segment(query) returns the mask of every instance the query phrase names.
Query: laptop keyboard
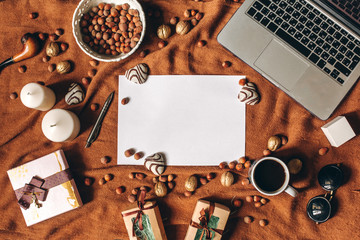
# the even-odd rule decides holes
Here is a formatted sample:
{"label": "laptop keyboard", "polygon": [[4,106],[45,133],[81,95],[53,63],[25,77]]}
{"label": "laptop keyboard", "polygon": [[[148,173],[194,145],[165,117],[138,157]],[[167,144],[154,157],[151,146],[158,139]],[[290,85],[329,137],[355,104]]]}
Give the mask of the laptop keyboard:
{"label": "laptop keyboard", "polygon": [[261,25],[295,49],[302,55],[310,60],[313,64],[340,84],[343,85],[348,77],[360,61],[360,41],[343,28],[338,25],[328,18],[312,5],[303,0],[256,0],[247,11],[247,15],[251,17]]}

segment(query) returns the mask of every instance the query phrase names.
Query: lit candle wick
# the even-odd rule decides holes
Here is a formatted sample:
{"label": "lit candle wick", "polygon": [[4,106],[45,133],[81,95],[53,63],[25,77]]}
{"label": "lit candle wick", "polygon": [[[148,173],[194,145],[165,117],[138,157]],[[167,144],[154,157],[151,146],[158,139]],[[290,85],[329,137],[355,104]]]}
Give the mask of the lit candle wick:
{"label": "lit candle wick", "polygon": [[52,125],[49,126],[52,127],[56,126],[56,124],[52,124]]}

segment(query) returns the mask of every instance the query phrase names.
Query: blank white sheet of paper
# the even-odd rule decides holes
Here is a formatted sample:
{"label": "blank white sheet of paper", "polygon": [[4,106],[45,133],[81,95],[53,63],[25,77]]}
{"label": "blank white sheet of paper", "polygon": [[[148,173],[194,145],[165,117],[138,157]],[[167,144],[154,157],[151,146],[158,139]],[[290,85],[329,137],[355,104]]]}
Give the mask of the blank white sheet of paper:
{"label": "blank white sheet of paper", "polygon": [[[118,130],[117,163],[121,165],[143,165],[145,157],[159,152],[164,155],[167,165],[188,166],[214,166],[223,161],[231,162],[245,155],[245,104],[240,102],[237,97],[241,87],[238,83],[239,79],[245,78],[245,76],[195,75],[150,75],[144,84],[136,84],[127,80],[122,74],[119,78]],[[133,156],[125,157],[124,152],[129,149],[145,153],[141,160],[135,160]],[[121,98],[129,97],[129,104],[121,105]]]}

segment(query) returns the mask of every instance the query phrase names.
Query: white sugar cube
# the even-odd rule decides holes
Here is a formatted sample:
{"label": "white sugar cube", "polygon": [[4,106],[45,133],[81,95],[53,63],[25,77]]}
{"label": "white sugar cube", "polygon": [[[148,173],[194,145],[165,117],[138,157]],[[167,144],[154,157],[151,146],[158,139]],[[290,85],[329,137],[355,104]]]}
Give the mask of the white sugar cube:
{"label": "white sugar cube", "polygon": [[352,138],[356,136],[356,135],[346,118],[345,116],[338,116],[328,123],[321,127],[322,130],[326,136],[332,146],[337,147],[338,147],[346,142]]}

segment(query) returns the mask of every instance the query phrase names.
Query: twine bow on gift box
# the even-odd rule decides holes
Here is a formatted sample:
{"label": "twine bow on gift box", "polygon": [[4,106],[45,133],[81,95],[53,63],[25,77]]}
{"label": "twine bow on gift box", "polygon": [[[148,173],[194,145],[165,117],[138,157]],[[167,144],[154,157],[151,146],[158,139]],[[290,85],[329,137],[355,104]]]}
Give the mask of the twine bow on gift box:
{"label": "twine bow on gift box", "polygon": [[205,233],[206,240],[207,239],[212,239],[212,238],[215,233],[215,232],[221,235],[223,234],[223,230],[212,228],[208,226],[209,222],[210,219],[214,212],[215,206],[216,205],[212,202],[210,202],[210,206],[207,215],[204,207],[200,212],[199,223],[197,223],[191,220],[189,225],[198,229],[202,229],[203,230],[199,239],[202,240]]}
{"label": "twine bow on gift box", "polygon": [[139,228],[141,231],[144,230],[142,217],[144,214],[143,210],[147,210],[155,208],[158,205],[155,203],[148,207],[144,207],[145,205],[146,190],[142,190],[138,192],[137,197],[137,205],[139,209],[139,210],[132,211],[125,214],[123,214],[123,217],[129,216],[135,214],[136,214],[135,220],[133,221],[132,234],[134,237],[135,235],[135,230],[136,224],[138,221]]}
{"label": "twine bow on gift box", "polygon": [[36,207],[41,207],[41,204],[38,203],[38,200],[45,201],[49,189],[64,183],[72,179],[72,176],[69,169],[56,173],[43,179],[39,177],[35,176],[31,179],[30,183],[19,189],[15,190],[15,193],[19,204],[23,209],[27,210],[32,202],[34,202]]}

